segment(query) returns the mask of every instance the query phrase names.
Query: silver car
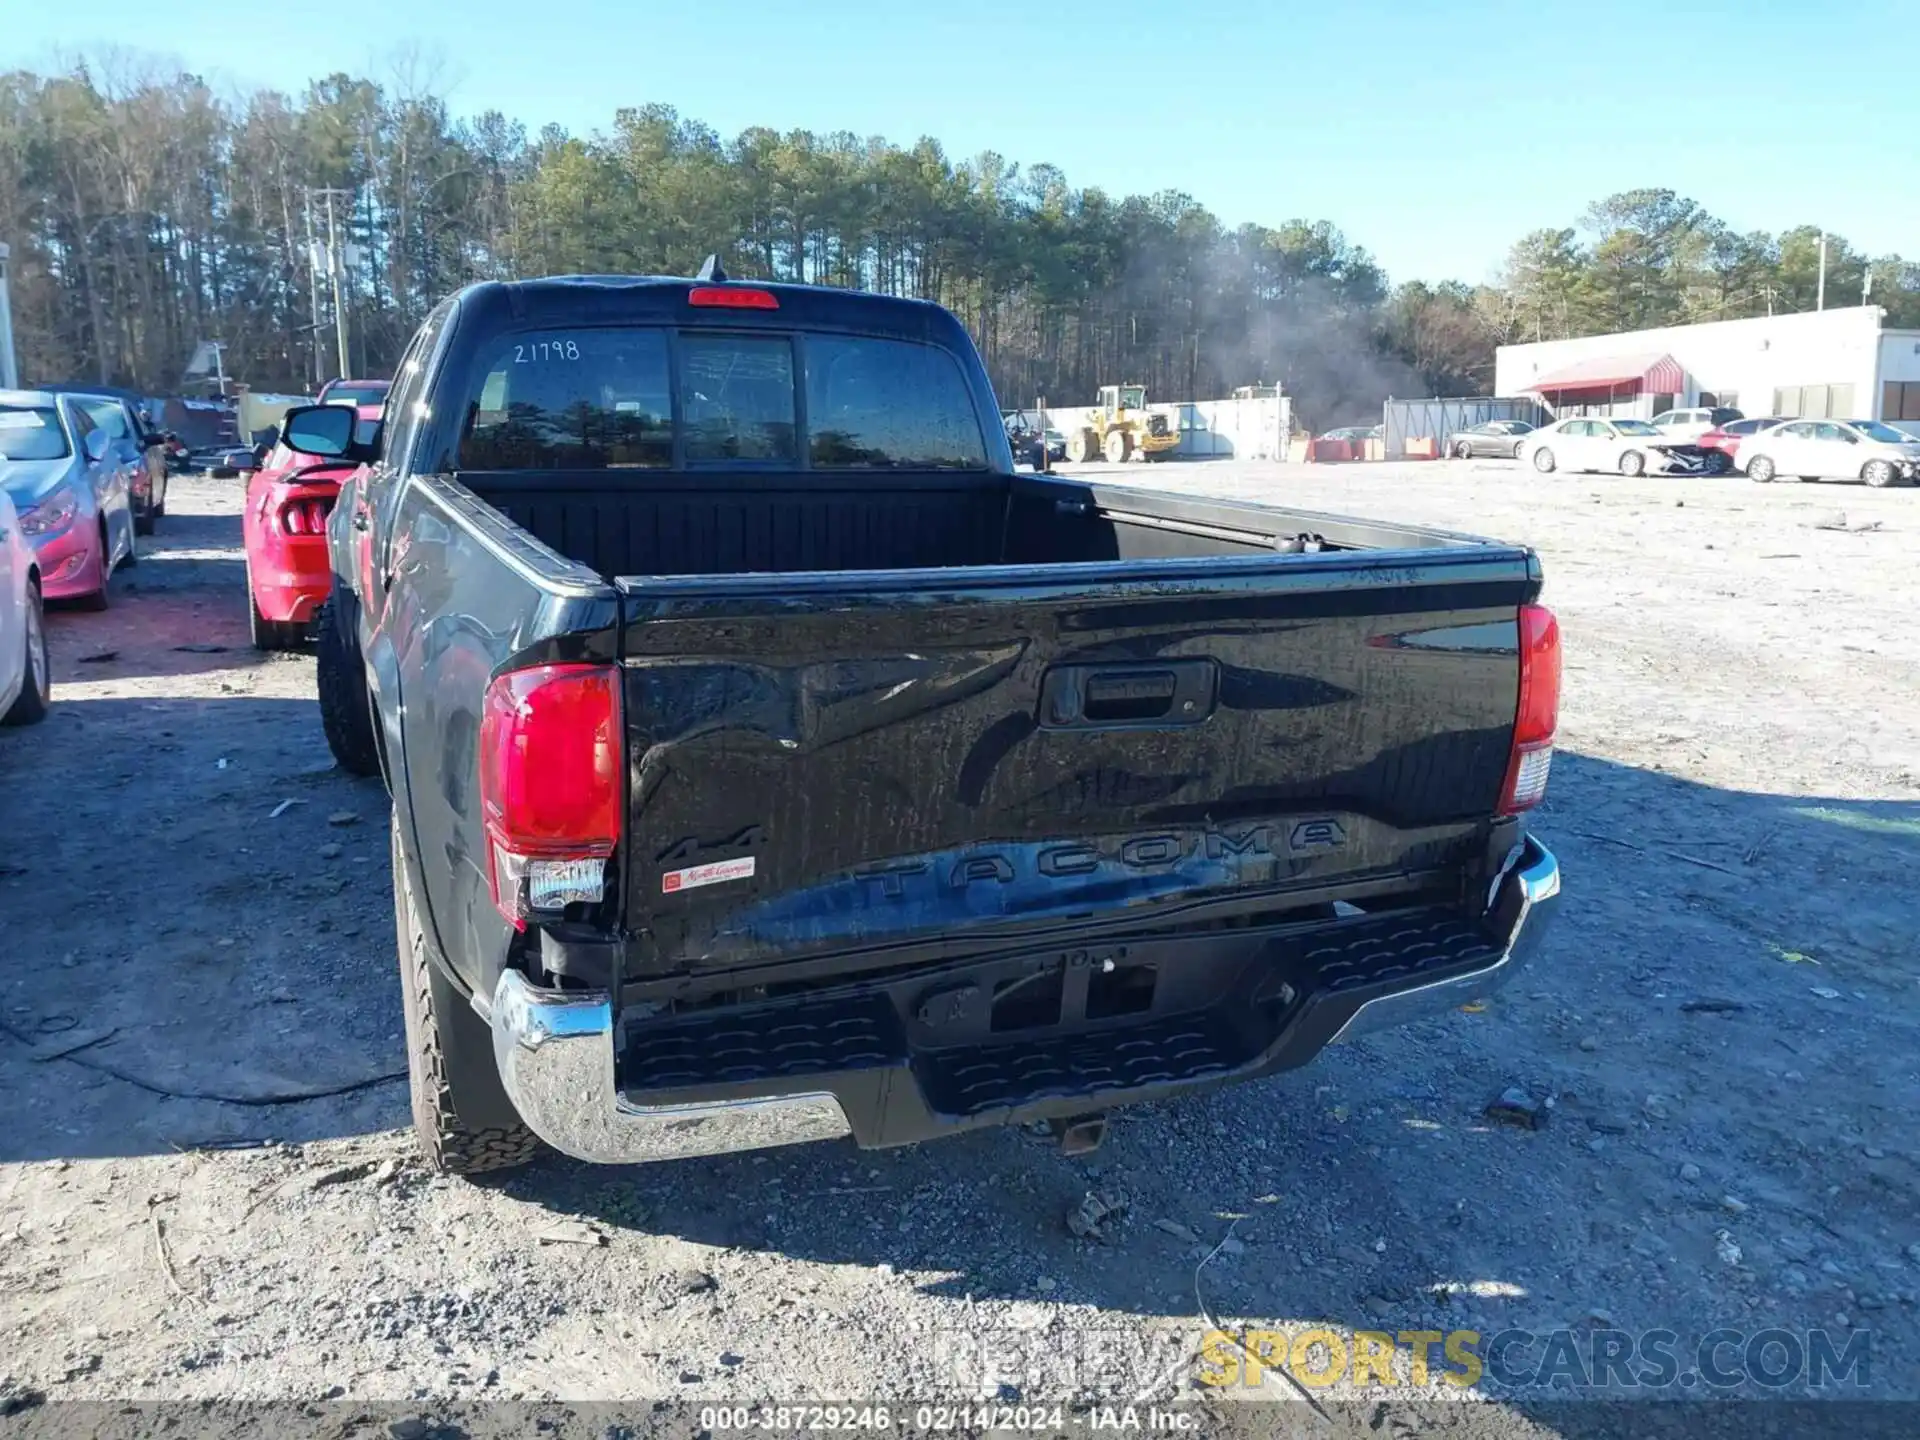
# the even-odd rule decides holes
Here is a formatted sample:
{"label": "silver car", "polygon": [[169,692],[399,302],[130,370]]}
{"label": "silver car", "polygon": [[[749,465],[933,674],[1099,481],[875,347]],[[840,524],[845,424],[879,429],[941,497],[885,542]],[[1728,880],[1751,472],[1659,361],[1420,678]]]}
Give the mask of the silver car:
{"label": "silver car", "polygon": [[71,392],[95,424],[108,433],[116,463],[130,468],[133,479],[133,508],[137,533],[152,534],[165,511],[167,472],[166,454],[167,436],[152,426],[138,408],[118,396],[75,391]]}
{"label": "silver car", "polygon": [[138,560],[132,500],[137,462],[116,454],[110,435],[96,424],[75,397],[46,391],[0,390],[0,482],[16,509],[18,527],[33,547],[45,600],[75,599],[89,608],[105,608],[112,570]]}

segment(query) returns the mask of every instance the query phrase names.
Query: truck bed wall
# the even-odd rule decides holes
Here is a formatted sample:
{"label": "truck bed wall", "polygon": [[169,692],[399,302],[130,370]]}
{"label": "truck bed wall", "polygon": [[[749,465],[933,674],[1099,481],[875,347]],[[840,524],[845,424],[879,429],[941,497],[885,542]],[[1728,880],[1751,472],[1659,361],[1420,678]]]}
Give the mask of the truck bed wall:
{"label": "truck bed wall", "polygon": [[[462,475],[462,483],[551,548],[607,577],[939,568],[1271,552],[1271,540],[1203,524],[1178,529],[1117,519],[1093,504],[1085,486],[1007,476],[860,477],[846,480],[776,474],[638,475],[628,472],[610,476]],[[1164,507],[1164,498],[1141,492],[1128,499],[1148,514]]]}

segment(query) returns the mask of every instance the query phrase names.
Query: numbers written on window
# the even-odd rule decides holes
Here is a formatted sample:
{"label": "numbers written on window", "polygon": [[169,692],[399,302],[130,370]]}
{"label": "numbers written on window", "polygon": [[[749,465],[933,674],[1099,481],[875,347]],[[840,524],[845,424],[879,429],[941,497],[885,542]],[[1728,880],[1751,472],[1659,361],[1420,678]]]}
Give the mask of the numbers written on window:
{"label": "numbers written on window", "polygon": [[514,345],[513,363],[522,365],[548,363],[557,361],[576,362],[581,359],[582,353],[579,343],[572,339],[538,340]]}
{"label": "numbers written on window", "polygon": [[[987,446],[965,373],[954,356],[935,346],[870,336],[750,334],[716,328],[711,330],[608,327],[503,337],[480,371],[466,409],[457,465],[468,470],[505,470],[765,466],[842,470],[889,469],[987,469]],[[802,438],[798,419],[804,395],[808,434]]]}
{"label": "numbers written on window", "polygon": [[459,466],[476,470],[663,468],[672,464],[671,384],[666,334],[659,329],[611,329],[504,340],[482,372],[479,394],[470,405],[459,452]]}

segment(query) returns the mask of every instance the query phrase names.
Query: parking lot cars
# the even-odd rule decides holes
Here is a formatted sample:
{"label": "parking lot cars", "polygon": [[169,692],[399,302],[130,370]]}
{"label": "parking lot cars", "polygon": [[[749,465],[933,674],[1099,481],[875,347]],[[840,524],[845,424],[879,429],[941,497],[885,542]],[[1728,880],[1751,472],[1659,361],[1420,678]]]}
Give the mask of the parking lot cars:
{"label": "parking lot cars", "polygon": [[1714,428],[1743,419],[1742,411],[1732,407],[1699,407],[1671,410],[1660,414],[1651,421],[1652,426],[1663,438],[1681,442],[1693,442]]}
{"label": "parking lot cars", "polygon": [[429,1165],[456,1172],[520,1164],[545,1143],[588,1161],[663,1160],[850,1133],[864,1147],[894,1146],[1004,1123],[1047,1122],[1073,1147],[1099,1143],[1108,1109],[1258,1077],[1309,1062],[1336,1039],[1451,1010],[1504,980],[1537,950],[1560,889],[1558,864],[1523,824],[1547,786],[1559,691],[1559,635],[1530,549],[1425,529],[1016,473],[979,353],[955,316],[925,302],[805,286],[731,284],[711,263],[700,280],[570,278],[474,286],[434,309],[403,362],[376,458],[331,405],[290,412],[287,441],[313,456],[368,461],[343,488],[329,532],[334,576],[316,673],[329,745],[345,767],[386,775],[394,807],[392,864],[415,1128]]}
{"label": "parking lot cars", "polygon": [[1531,423],[1517,420],[1492,420],[1455,433],[1448,442],[1448,452],[1458,459],[1487,457],[1519,458],[1525,439],[1535,428]]}
{"label": "parking lot cars", "polygon": [[[1016,462],[1039,468],[1042,456],[1042,441],[1038,433],[1030,427],[1010,423],[1006,429]],[[1067,446],[1064,434],[1049,426],[1045,432],[1044,455],[1048,463],[1063,463],[1067,457]]]}
{"label": "parking lot cars", "polygon": [[45,599],[75,599],[90,608],[106,608],[110,575],[117,566],[138,561],[132,499],[134,465],[115,455],[109,434],[96,425],[75,398],[43,391],[0,391],[0,485],[8,491],[18,513],[18,525],[34,547]]}
{"label": "parking lot cars", "polygon": [[46,716],[51,692],[49,655],[36,551],[19,525],[18,515],[8,492],[0,487],[0,725],[34,724]]}
{"label": "parking lot cars", "polygon": [[1800,420],[1777,426],[1758,434],[1745,444],[1745,470],[1750,479],[1763,484],[1783,475],[1804,480],[1835,479],[1859,480],[1876,488],[1912,482],[1920,475],[1920,440],[1881,422],[1868,420]]}
{"label": "parking lot cars", "polygon": [[1570,417],[1533,432],[1522,440],[1522,457],[1542,474],[1558,471],[1599,471],[1632,477],[1658,470],[1698,472],[1705,468],[1705,452],[1695,445],[1667,437],[1646,421],[1624,417]]}
{"label": "parking lot cars", "polygon": [[128,472],[136,533],[153,534],[158,519],[164,515],[169,464],[169,437],[151,427],[139,410],[122,398],[77,392],[75,398],[96,426],[108,434],[112,456]]}

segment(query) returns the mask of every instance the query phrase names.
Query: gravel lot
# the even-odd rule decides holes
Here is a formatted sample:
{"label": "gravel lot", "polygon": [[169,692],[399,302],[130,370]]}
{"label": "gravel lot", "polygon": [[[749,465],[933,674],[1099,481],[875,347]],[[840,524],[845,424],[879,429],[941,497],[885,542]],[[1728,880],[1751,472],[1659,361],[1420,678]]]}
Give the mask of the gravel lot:
{"label": "gravel lot", "polygon": [[[1342,1048],[1290,1077],[1122,1116],[1102,1152],[1076,1161],[1024,1131],[871,1154],[838,1144],[637,1170],[555,1161],[486,1185],[429,1178],[411,1160],[382,790],[331,769],[317,723],[310,656],[259,657],[246,646],[237,481],[177,481],[161,530],[104,615],[54,614],[55,715],[38,730],[0,733],[0,1089],[0,1396],[97,1399],[856,1398],[972,1394],[1176,1394],[1209,1315],[1267,1329],[1677,1331],[1683,1364],[1708,1330],[1868,1333],[1869,1396],[1920,1398],[1920,964],[1920,643],[1912,618],[1920,491],[1535,475],[1492,463],[1300,467],[1223,463],[1095,474],[1494,534],[1538,547],[1568,646],[1560,757],[1537,829],[1561,857],[1568,885],[1552,953],[1484,1009]],[[1447,1407],[1475,1434],[1575,1433],[1489,1384],[1491,1404]],[[1063,1219],[1089,1190],[1128,1198],[1104,1241],[1075,1238]],[[1541,1129],[1490,1123],[1484,1107],[1516,1085],[1541,1109]],[[981,1357],[1046,1354],[1040,1373],[990,1375]]]}

